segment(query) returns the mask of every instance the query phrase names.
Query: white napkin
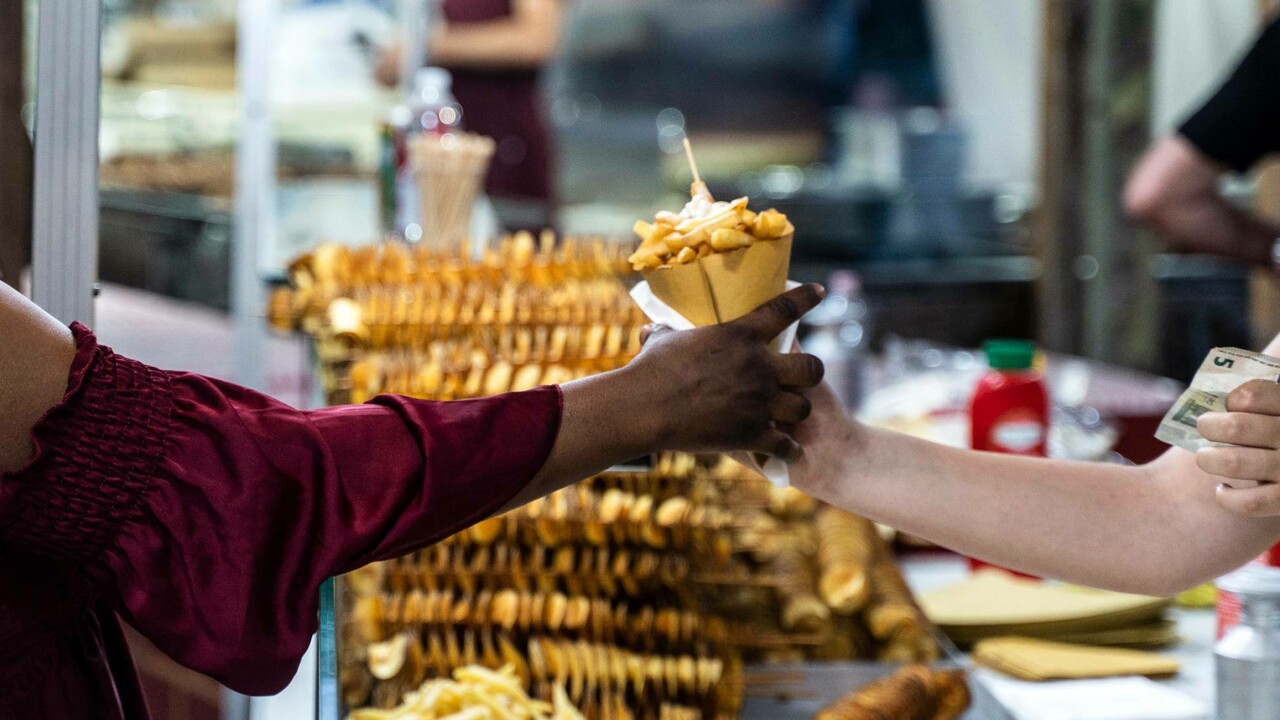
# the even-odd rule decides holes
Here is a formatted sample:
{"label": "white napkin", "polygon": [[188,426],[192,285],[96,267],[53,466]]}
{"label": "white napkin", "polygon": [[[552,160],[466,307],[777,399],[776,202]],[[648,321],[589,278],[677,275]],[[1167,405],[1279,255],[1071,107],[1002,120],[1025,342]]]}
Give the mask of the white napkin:
{"label": "white napkin", "polygon": [[[630,293],[632,298],[652,322],[668,326],[675,330],[685,330],[694,329],[694,325],[664,302],[654,295],[647,282],[642,281],[633,288]],[[750,459],[751,465],[777,487],[784,488],[789,486],[789,473],[786,463],[776,458],[770,458],[761,466],[756,462],[754,453],[744,453],[743,456]],[[786,328],[779,336],[779,347],[782,352],[790,352],[798,331],[798,321]],[[786,287],[788,291],[801,285],[795,281],[788,281]]]}
{"label": "white napkin", "polygon": [[1143,677],[1133,677],[1045,682],[1030,682],[1013,679],[992,671],[979,670],[975,674],[1007,712],[1017,720],[1209,720],[1211,713],[1204,703],[1178,690]]}

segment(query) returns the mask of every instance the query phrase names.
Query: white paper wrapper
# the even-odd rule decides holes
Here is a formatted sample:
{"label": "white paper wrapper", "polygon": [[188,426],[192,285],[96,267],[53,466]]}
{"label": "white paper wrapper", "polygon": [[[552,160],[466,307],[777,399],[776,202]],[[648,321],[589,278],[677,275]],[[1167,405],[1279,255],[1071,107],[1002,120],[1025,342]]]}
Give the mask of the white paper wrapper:
{"label": "white paper wrapper", "polygon": [[[631,291],[631,297],[652,322],[668,326],[675,330],[685,330],[694,329],[695,325],[654,295],[647,282],[641,281]],[[756,462],[754,453],[735,454],[735,459],[749,459],[752,467],[763,474],[774,485],[781,488],[789,486],[789,474],[787,464],[777,458],[770,458],[762,465]],[[780,334],[778,347],[784,352],[790,352],[797,334],[798,322],[788,327]],[[785,288],[789,291],[801,285],[795,281],[788,281]]]}

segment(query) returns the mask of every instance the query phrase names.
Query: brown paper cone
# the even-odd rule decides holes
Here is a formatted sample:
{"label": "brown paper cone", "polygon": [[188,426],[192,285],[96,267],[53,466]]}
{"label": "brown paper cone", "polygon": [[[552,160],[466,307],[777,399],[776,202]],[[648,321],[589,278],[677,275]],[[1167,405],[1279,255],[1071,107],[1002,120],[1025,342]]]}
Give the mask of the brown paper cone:
{"label": "brown paper cone", "polygon": [[707,326],[737,319],[785,291],[788,274],[793,231],[775,240],[761,240],[746,248],[726,253],[714,253],[688,264],[645,271],[641,273],[656,296],[697,326]]}
{"label": "brown paper cone", "polygon": [[[748,247],[727,253],[714,253],[688,264],[641,272],[655,296],[698,327],[732,321],[748,313],[786,290],[794,227],[787,234],[774,240],[760,240]],[[752,453],[760,470],[768,458],[758,453]],[[769,346],[777,351],[775,339]]]}

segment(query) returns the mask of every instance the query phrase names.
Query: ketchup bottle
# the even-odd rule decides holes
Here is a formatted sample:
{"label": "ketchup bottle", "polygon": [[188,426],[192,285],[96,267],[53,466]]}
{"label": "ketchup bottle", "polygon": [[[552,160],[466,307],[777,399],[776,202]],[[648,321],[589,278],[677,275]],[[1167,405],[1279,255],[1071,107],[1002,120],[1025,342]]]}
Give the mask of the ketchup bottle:
{"label": "ketchup bottle", "polygon": [[[984,347],[990,369],[979,381],[970,405],[971,429],[971,447],[976,450],[1046,458],[1050,408],[1046,388],[1040,373],[1032,367],[1037,349],[1032,342],[1021,340],[990,340]],[[969,562],[972,571],[991,565],[970,557]]]}

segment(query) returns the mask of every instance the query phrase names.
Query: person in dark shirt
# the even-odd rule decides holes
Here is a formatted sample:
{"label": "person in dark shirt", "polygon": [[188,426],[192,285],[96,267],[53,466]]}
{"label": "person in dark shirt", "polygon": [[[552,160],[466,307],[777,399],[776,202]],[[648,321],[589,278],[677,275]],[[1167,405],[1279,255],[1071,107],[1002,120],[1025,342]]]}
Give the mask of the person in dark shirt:
{"label": "person in dark shirt", "polygon": [[1129,215],[1153,227],[1175,247],[1221,255],[1268,267],[1276,266],[1280,226],[1232,205],[1218,193],[1219,181],[1227,171],[1246,172],[1264,156],[1280,150],[1280,20],[1269,25],[1233,73],[1210,100],[1181,125],[1177,132],[1163,139],[1146,152],[1127,182],[1124,201]]}
{"label": "person in dark shirt", "polygon": [[832,107],[863,103],[885,103],[892,107],[940,106],[943,102],[941,85],[935,60],[935,42],[930,29],[928,8],[923,0],[826,0],[823,4],[823,24],[827,29],[832,56],[827,78],[826,101]]}

